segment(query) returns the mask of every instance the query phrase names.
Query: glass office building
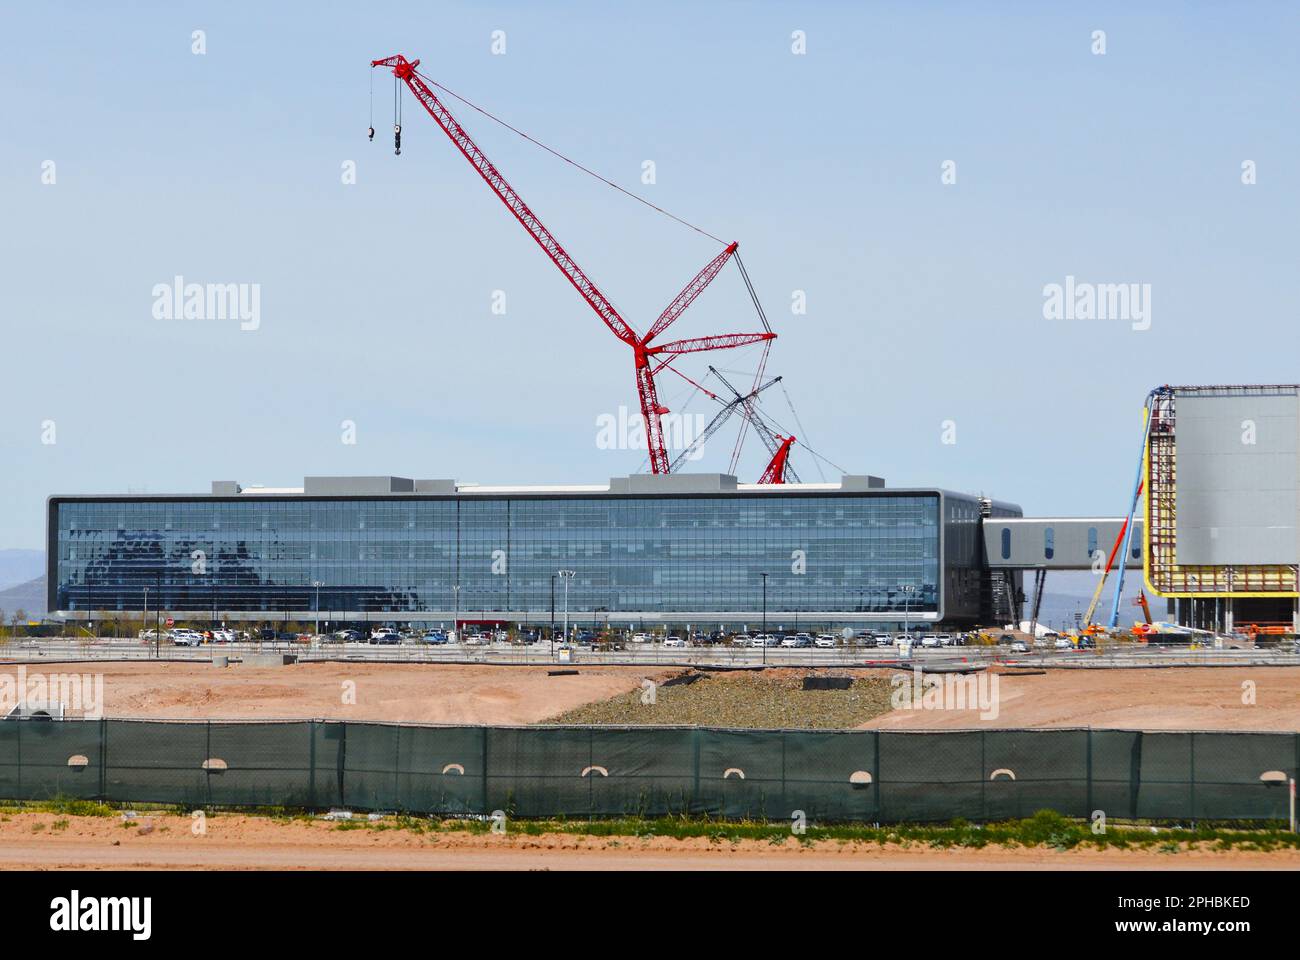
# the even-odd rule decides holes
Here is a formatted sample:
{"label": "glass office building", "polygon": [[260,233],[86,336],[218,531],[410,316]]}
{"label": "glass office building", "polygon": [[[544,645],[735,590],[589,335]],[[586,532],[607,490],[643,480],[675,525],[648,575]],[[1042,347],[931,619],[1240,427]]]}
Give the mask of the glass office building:
{"label": "glass office building", "polygon": [[[550,623],[553,607],[562,612],[567,581],[570,621],[624,627],[669,623],[756,628],[766,603],[769,625],[837,626],[929,621],[972,622],[978,617],[984,564],[980,499],[935,489],[887,490],[877,478],[845,477],[839,484],[745,485],[724,474],[617,477],[606,486],[501,488],[387,477],[307,478],[302,489],[267,490],[218,481],[209,495],[55,496],[48,503],[49,608],[68,618],[94,620],[159,610],[180,620],[277,620]],[[998,504],[998,513],[1019,516],[1019,508]]]}

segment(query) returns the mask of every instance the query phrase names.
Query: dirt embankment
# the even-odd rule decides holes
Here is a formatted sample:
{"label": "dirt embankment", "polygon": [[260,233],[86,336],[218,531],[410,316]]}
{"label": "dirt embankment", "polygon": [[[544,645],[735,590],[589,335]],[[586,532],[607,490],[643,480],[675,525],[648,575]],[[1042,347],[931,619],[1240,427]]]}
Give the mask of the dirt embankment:
{"label": "dirt embankment", "polygon": [[652,837],[594,837],[565,834],[501,835],[455,832],[417,833],[400,829],[343,828],[323,820],[282,822],[260,817],[224,815],[206,817],[199,835],[191,817],[142,815],[129,822],[117,817],[69,816],[44,813],[16,813],[0,816],[0,869],[227,869],[400,870],[459,869],[806,870],[1187,869],[1300,869],[1300,851],[1292,849],[1272,851],[1185,849],[1174,852],[1149,849],[953,848],[824,840],[805,844],[792,837],[780,844],[766,840]]}

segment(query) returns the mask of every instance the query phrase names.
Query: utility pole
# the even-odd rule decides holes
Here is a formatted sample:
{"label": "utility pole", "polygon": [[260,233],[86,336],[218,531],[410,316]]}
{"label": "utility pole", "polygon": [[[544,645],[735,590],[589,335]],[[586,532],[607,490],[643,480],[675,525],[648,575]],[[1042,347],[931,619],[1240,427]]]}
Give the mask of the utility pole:
{"label": "utility pole", "polygon": [[320,580],[313,580],[312,585],[315,589],[315,632],[318,637],[320,633],[320,589],[323,584]]}
{"label": "utility pole", "polygon": [[915,590],[915,586],[910,584],[900,586],[904,596],[904,611],[905,615],[904,622],[904,630],[905,638],[910,639],[910,622],[909,618],[910,606],[910,597]]}

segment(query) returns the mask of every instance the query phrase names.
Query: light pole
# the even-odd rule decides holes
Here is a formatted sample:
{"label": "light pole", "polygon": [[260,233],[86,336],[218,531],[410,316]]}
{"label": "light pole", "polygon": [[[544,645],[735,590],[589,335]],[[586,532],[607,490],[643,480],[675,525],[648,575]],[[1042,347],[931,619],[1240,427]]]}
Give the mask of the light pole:
{"label": "light pole", "polygon": [[320,589],[323,584],[320,580],[313,580],[312,585],[315,589],[315,633],[319,638],[320,632],[320,620],[319,616],[320,608]]}
{"label": "light pole", "polygon": [[568,603],[569,581],[576,576],[576,571],[562,569],[557,571],[557,576],[559,576],[564,583],[564,635],[567,643],[568,638]]}
{"label": "light pole", "polygon": [[768,646],[767,625],[766,617],[767,615],[767,581],[769,574],[761,571],[762,585],[762,661],[765,666],[766,662],[766,651]]}
{"label": "light pole", "polygon": [[142,629],[141,633],[143,634],[147,628],[148,597],[149,591],[149,586],[143,586],[144,598],[144,604],[142,612]]}
{"label": "light pole", "polygon": [[555,584],[556,574],[552,574],[550,578],[550,610],[551,614],[550,619],[550,637],[551,655],[554,656],[554,648],[555,606]]}
{"label": "light pole", "polygon": [[452,586],[454,598],[454,615],[452,633],[452,638],[454,642],[460,643],[459,620],[459,594],[461,587],[458,582]]}
{"label": "light pole", "polygon": [[904,637],[910,640],[910,622],[909,618],[910,606],[910,597],[915,590],[915,585],[902,585],[901,590],[904,595],[904,611],[905,615],[904,624]]}

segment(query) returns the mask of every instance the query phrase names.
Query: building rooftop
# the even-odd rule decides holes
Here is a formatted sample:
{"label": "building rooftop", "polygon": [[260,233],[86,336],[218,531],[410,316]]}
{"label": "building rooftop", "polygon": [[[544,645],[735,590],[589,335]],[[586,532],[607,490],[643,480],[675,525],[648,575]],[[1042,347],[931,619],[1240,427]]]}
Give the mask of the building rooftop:
{"label": "building rooftop", "polygon": [[739,482],[734,475],[701,473],[662,475],[639,474],[612,478],[606,483],[511,485],[484,484],[446,479],[414,479],[395,476],[305,477],[302,487],[243,486],[237,481],[212,481],[211,492],[213,496],[302,496],[449,495],[503,495],[520,494],[549,495],[747,492],[790,493],[849,490],[855,491],[884,489],[885,480],[871,475],[845,475],[837,482],[766,485]]}

